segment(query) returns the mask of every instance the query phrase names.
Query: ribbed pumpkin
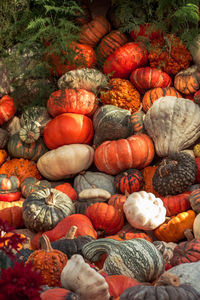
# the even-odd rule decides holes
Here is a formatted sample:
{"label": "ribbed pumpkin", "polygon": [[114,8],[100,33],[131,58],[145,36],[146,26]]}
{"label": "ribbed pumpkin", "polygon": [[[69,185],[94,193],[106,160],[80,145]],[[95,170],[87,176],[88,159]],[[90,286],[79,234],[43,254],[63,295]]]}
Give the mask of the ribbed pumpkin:
{"label": "ribbed pumpkin", "polygon": [[193,190],[189,196],[189,201],[193,210],[198,214],[199,212],[200,214],[200,189],[195,189],[194,192]]}
{"label": "ribbed pumpkin", "polygon": [[115,176],[114,182],[114,186],[115,186],[117,192],[124,194],[126,192],[131,193],[139,191],[142,189],[144,181],[144,178],[142,172],[136,169],[129,169],[122,172]]}
{"label": "ribbed pumpkin", "polygon": [[139,110],[141,102],[140,101],[140,95],[139,93],[131,83],[129,80],[117,78],[112,78],[109,83],[110,89],[108,90],[103,90],[101,91],[100,98],[103,104],[104,105],[108,104],[112,105],[125,109],[129,110],[132,113],[136,112]]}
{"label": "ribbed pumpkin", "polygon": [[133,132],[136,133],[143,133],[144,131],[144,124],[143,119],[144,121],[145,113],[143,111],[139,111],[134,113],[131,115],[131,121],[133,128]]}
{"label": "ribbed pumpkin", "polygon": [[43,138],[46,145],[49,149],[55,149],[59,147],[64,145],[75,144],[89,144],[93,136],[93,125],[91,120],[86,116],[81,114],[69,113],[64,113],[57,116],[46,125],[44,129],[44,134]]}
{"label": "ribbed pumpkin", "polygon": [[170,76],[167,73],[155,68],[148,67],[140,68],[139,68],[133,71],[130,76],[130,80],[133,85],[142,93],[144,94],[146,90],[147,90],[158,87],[163,88],[168,87],[172,85],[172,80]]}
{"label": "ribbed pumpkin", "polygon": [[166,209],[166,216],[168,217],[173,216],[185,211],[189,210],[191,207],[189,199],[190,199],[190,192],[184,192],[184,193],[176,195],[171,195],[163,197],[161,195],[160,197]]}
{"label": "ribbed pumpkin", "polygon": [[147,59],[148,54],[147,50],[143,44],[141,43],[137,43],[132,42],[124,44],[122,47],[117,48],[111,55],[109,55],[103,65],[103,70],[105,74],[112,74],[112,77],[117,78],[128,78],[131,72],[135,70],[135,69],[146,65],[147,63],[148,57]]}
{"label": "ribbed pumpkin", "polygon": [[4,95],[0,100],[0,125],[1,125],[9,120],[13,117],[16,112],[15,104],[14,103],[14,99],[8,95]]}
{"label": "ribbed pumpkin", "polygon": [[49,98],[47,102],[47,107],[49,114],[53,116],[54,117],[63,113],[74,113],[86,115],[92,115],[98,107],[98,102],[96,96],[91,92],[84,89],[61,89],[63,90],[58,90],[52,93]]}
{"label": "ribbed pumpkin", "polygon": [[96,50],[97,56],[97,60],[100,62],[104,62],[105,59],[110,55],[118,48],[128,42],[128,40],[125,34],[118,30],[112,30],[112,31],[103,37],[100,42]]}
{"label": "ribbed pumpkin", "polygon": [[24,221],[22,215],[22,208],[24,200],[23,198],[19,198],[21,199],[17,201],[9,202],[0,201],[0,218],[3,222],[7,221],[9,225],[14,227],[17,228],[23,228],[24,224]]}
{"label": "ribbed pumpkin", "polygon": [[44,154],[48,151],[48,149],[45,145],[42,137],[41,137],[34,142],[29,144],[26,143],[21,140],[19,135],[18,133],[13,135],[9,138],[7,146],[8,152],[9,153],[11,157],[28,159],[36,161]]}
{"label": "ribbed pumpkin", "polygon": [[108,201],[108,204],[113,206],[117,209],[123,212],[123,205],[126,200],[127,196],[126,198],[126,195],[119,194],[115,194],[113,195],[112,195]]}
{"label": "ribbed pumpkin", "polygon": [[193,66],[182,71],[181,71],[177,74],[176,75],[174,79],[174,87],[179,91],[184,94],[191,94],[197,92],[200,88],[200,73],[198,70],[196,65],[193,65]]}
{"label": "ribbed pumpkin", "polygon": [[26,198],[33,192],[37,191],[41,189],[51,188],[51,183],[46,180],[38,180],[37,178],[33,177],[26,177],[21,183],[21,189],[22,195]]}
{"label": "ribbed pumpkin", "polygon": [[80,33],[79,43],[86,44],[92,47],[96,46],[96,45],[103,36],[111,30],[111,28],[110,24],[106,18],[102,15],[101,15],[93,17],[93,20],[86,24],[82,26]]}
{"label": "ribbed pumpkin", "polygon": [[146,92],[143,97],[142,102],[142,106],[145,112],[147,112],[155,101],[162,97],[169,96],[174,96],[178,98],[180,98],[182,97],[180,93],[173,87],[165,87],[167,88],[156,87]]}
{"label": "ribbed pumpkin", "polygon": [[0,149],[0,166],[6,161],[7,157],[7,151],[4,149]]}
{"label": "ribbed pumpkin", "polygon": [[143,190],[149,193],[153,193],[156,197],[160,197],[159,193],[156,192],[153,187],[152,180],[153,177],[158,166],[149,166],[145,167],[142,171],[142,173],[144,177],[144,181]]}
{"label": "ribbed pumpkin", "polygon": [[54,188],[64,193],[73,201],[77,200],[77,193],[70,183],[66,182],[65,183],[56,185]]}
{"label": "ribbed pumpkin", "polygon": [[154,156],[154,148],[153,143],[149,136],[145,134],[137,134],[130,137],[126,139],[122,139],[114,141],[106,141],[97,147],[96,151],[95,149],[94,162],[99,171],[109,174],[115,175],[127,169],[133,168],[142,169],[150,164]]}
{"label": "ribbed pumpkin", "polygon": [[106,204],[108,203],[95,203],[88,207],[85,213],[85,214],[91,221],[95,229],[99,234],[101,236],[108,235],[116,233],[123,227],[124,223],[124,218],[122,213],[114,207],[111,205]]}

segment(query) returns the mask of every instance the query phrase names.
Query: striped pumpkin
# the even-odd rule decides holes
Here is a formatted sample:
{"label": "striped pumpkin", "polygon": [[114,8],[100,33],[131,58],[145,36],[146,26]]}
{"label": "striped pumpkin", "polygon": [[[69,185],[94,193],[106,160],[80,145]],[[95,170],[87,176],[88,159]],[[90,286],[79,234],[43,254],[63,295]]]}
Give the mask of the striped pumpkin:
{"label": "striped pumpkin", "polygon": [[185,211],[189,210],[191,207],[189,199],[190,195],[190,192],[186,192],[176,195],[169,195],[164,197],[160,196],[161,200],[162,200],[164,205],[166,209],[166,216],[170,217]]}
{"label": "striped pumpkin", "polygon": [[168,87],[164,88],[158,87],[150,90],[145,93],[143,98],[142,101],[142,105],[145,112],[147,112],[152,105],[155,101],[162,97],[169,96],[174,96],[178,98],[180,98],[182,97],[180,93],[173,87]]}
{"label": "striped pumpkin", "polygon": [[8,222],[9,226],[13,226],[16,228],[23,228],[24,226],[24,221],[22,215],[22,208],[24,200],[24,198],[19,198],[21,199],[16,201],[10,202],[0,201],[0,219],[4,222]]}
{"label": "striped pumpkin", "polygon": [[131,193],[136,192],[141,190],[143,186],[144,180],[143,174],[139,170],[135,169],[129,169],[123,172],[122,172],[115,176],[114,182],[114,186],[117,192],[120,193],[125,194],[125,192]]}
{"label": "striped pumpkin", "polygon": [[200,213],[200,189],[194,189],[196,190],[192,191],[189,197],[189,201],[192,208],[196,213]]}
{"label": "striped pumpkin", "polygon": [[108,204],[113,206],[117,209],[123,212],[123,205],[126,200],[127,196],[126,198],[126,195],[119,194],[115,194],[113,195],[112,195],[108,201]]}
{"label": "striped pumpkin", "polygon": [[144,178],[144,183],[143,190],[149,193],[153,193],[156,197],[160,197],[159,193],[156,192],[153,187],[152,180],[153,177],[155,172],[158,167],[159,166],[149,166],[145,167],[142,171]]}
{"label": "striped pumpkin", "polygon": [[121,32],[118,30],[112,30],[112,31],[102,38],[96,50],[97,58],[97,59],[99,62],[103,62],[107,57],[115,51],[115,49],[119,48],[119,47],[124,45],[128,40],[125,34]]}
{"label": "striped pumpkin", "polygon": [[103,270],[109,275],[124,275],[135,279],[141,282],[149,282],[154,280],[162,274],[164,270],[164,262],[163,258],[161,254],[152,243],[143,239],[134,239],[122,242],[110,239],[100,239],[90,242],[83,246],[82,252],[84,257],[90,261],[98,260],[103,251],[108,255],[104,263]]}
{"label": "striped pumpkin", "polygon": [[136,133],[143,133],[145,129],[144,128],[144,124],[143,119],[144,121],[145,113],[143,111],[139,111],[134,113],[130,117],[133,128],[133,132]]}

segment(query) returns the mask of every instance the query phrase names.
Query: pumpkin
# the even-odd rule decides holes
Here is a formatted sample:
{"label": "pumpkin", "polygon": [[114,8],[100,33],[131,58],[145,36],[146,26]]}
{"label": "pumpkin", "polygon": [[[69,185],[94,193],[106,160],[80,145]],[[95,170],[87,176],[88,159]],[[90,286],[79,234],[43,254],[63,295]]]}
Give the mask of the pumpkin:
{"label": "pumpkin", "polygon": [[8,95],[4,95],[0,100],[0,125],[1,125],[9,120],[13,117],[16,112],[16,108],[15,106],[14,99]]}
{"label": "pumpkin", "polygon": [[123,138],[126,138],[133,134],[133,128],[131,120],[131,112],[126,109],[123,109],[119,107],[112,105],[102,105],[102,106],[98,108],[93,117],[93,124],[95,135],[94,133],[93,144],[96,147],[100,145],[102,143],[107,140],[115,140]]}
{"label": "pumpkin", "polygon": [[[166,210],[161,199],[160,198],[156,198],[152,193],[148,193],[144,191],[139,191],[141,192],[135,192],[129,195],[126,200],[123,206],[123,209],[127,220],[130,224],[132,226],[135,228],[146,230],[152,230],[156,228],[160,225],[165,221],[166,211]],[[149,214],[149,211],[151,211],[151,214]]]}
{"label": "pumpkin", "polygon": [[124,219],[123,214],[119,211],[113,206],[106,203],[95,203],[89,206],[86,211],[85,214],[92,222],[93,225],[95,229],[101,236],[114,234],[116,233],[123,227],[124,223]]}
{"label": "pumpkin", "polygon": [[32,263],[34,267],[38,270],[40,270],[43,280],[44,284],[46,284],[50,286],[56,286],[56,287],[60,285],[60,279],[61,273],[68,260],[67,256],[62,252],[58,250],[53,249],[47,236],[43,235],[41,239],[42,239],[43,243],[42,244],[42,249],[38,250],[35,250],[29,257],[25,264]]}
{"label": "pumpkin", "polygon": [[195,141],[200,135],[200,121],[199,117],[200,113],[200,109],[198,105],[188,99],[166,96],[161,98],[154,102],[152,107],[148,111],[145,116],[144,122],[145,128],[148,134],[152,139],[154,143],[156,152],[160,157],[164,157],[168,156],[172,153],[180,151],[189,148]]}
{"label": "pumpkin", "polygon": [[32,193],[26,198],[23,204],[23,216],[24,222],[26,227],[31,230],[37,232],[43,232],[52,229],[63,219],[67,216],[73,214],[75,210],[74,205],[70,198],[65,194],[59,191],[54,189],[50,189],[46,188],[46,189],[39,190]]}
{"label": "pumpkin", "polygon": [[156,197],[160,197],[160,195],[154,190],[152,182],[152,179],[158,166],[149,166],[145,167],[145,168],[141,170],[144,178],[143,190],[149,193],[153,193]]}
{"label": "pumpkin", "polygon": [[75,190],[70,183],[66,182],[65,183],[57,185],[54,187],[55,189],[60,191],[64,193],[73,201],[77,200],[77,194]]}
{"label": "pumpkin", "polygon": [[14,192],[1,192],[0,195],[0,201],[10,202],[19,200],[21,196],[21,192],[20,191],[16,191]]}
{"label": "pumpkin", "polygon": [[24,224],[24,221],[22,215],[22,207],[24,200],[23,198],[20,198],[20,200],[9,202],[0,201],[0,218],[4,223],[6,220],[7,224],[16,228],[23,228]]}
{"label": "pumpkin", "polygon": [[[67,233],[72,226],[77,226],[77,229],[75,235],[77,237],[84,235],[84,236],[87,235],[92,237],[96,239],[97,237],[97,233],[94,228],[91,221],[90,220],[86,215],[78,214],[73,214],[69,216],[68,216],[63,219],[51,230],[44,232],[44,234],[48,236],[49,240],[52,242],[66,236]],[[33,249],[38,249],[40,246],[40,238],[43,233],[39,232],[41,233],[36,234],[32,240],[31,243]]]}
{"label": "pumpkin", "polygon": [[100,98],[103,105],[109,104],[125,109],[129,110],[132,113],[137,112],[140,108],[140,94],[136,89],[131,83],[130,81],[126,79],[116,78],[112,78],[109,83],[109,89],[102,90],[100,94]]}
{"label": "pumpkin", "polygon": [[122,78],[127,79],[130,74],[133,71],[137,68],[144,66],[147,64],[148,56],[147,50],[144,44],[135,42],[129,42],[118,48],[110,55],[108,56],[103,65],[103,71],[106,75],[111,73],[113,75],[110,77],[118,78]]}
{"label": "pumpkin", "polygon": [[53,288],[49,289],[40,293],[40,296],[41,300],[47,300],[51,299],[58,300],[64,300],[62,299],[69,300],[81,300],[80,296],[73,292],[69,290],[62,288]]}
{"label": "pumpkin", "polygon": [[145,92],[145,93],[142,99],[142,106],[144,111],[147,112],[156,100],[157,100],[162,97],[169,96],[173,96],[179,98],[181,98],[182,97],[180,93],[173,87],[163,87],[165,88],[160,87],[156,87],[154,88],[149,90]]}
{"label": "pumpkin", "polygon": [[195,182],[196,174],[197,170],[196,169],[196,164],[194,159],[187,153],[181,152],[177,152],[163,159],[159,165],[155,172],[152,180],[154,189],[162,196],[171,195],[176,195],[185,192],[189,186]]}
{"label": "pumpkin", "polygon": [[96,97],[94,93],[91,92],[84,89],[75,89],[68,88],[60,90],[59,90],[52,92],[47,102],[47,107],[49,114],[55,117],[64,113],[73,113],[85,115],[93,115],[98,106],[98,102]]}
{"label": "pumpkin", "polygon": [[67,178],[73,176],[78,173],[89,168],[93,161],[94,154],[94,150],[91,146],[82,144],[70,144],[72,145],[67,145],[59,147],[56,149],[49,151],[42,156],[40,158],[37,163],[37,166],[42,175],[48,179],[53,180],[57,180]]}
{"label": "pumpkin", "polygon": [[20,184],[19,179],[15,176],[11,176],[9,177],[5,174],[1,174],[0,177],[0,193],[2,193],[17,191],[19,188]]}
{"label": "pumpkin", "polygon": [[197,214],[200,213],[200,207],[199,203],[200,199],[200,189],[195,189],[194,192],[193,190],[189,196],[189,201],[193,210],[194,210]]}
{"label": "pumpkin", "polygon": [[123,212],[123,206],[125,202],[127,197],[126,195],[119,194],[116,194],[112,195],[108,201],[108,204],[113,206],[117,209]]}
{"label": "pumpkin", "polygon": [[37,164],[33,161],[31,161],[27,159],[19,158],[21,159],[13,158],[15,159],[8,160],[5,162],[4,162],[0,168],[0,174],[5,174],[8,176],[15,176],[20,180],[20,184],[26,177],[30,177],[31,176],[36,178],[40,180],[41,179],[42,179],[41,175],[38,170],[37,168]]}
{"label": "pumpkin", "polygon": [[170,242],[169,243],[162,241],[154,241],[153,243],[156,248],[160,251],[163,256],[163,258],[165,262],[166,263],[170,263],[171,258],[173,257],[173,253],[175,248],[177,245],[176,243]]}
{"label": "pumpkin", "polygon": [[187,229],[192,229],[196,214],[193,210],[188,210],[188,211],[180,213],[175,216],[173,216],[165,221],[164,223],[154,230],[154,234],[158,240],[161,240],[167,242],[177,242],[185,237],[183,232]]}
{"label": "pumpkin", "polygon": [[194,65],[190,67],[182,71],[181,71],[177,74],[176,75],[174,79],[174,87],[179,91],[184,94],[191,94],[197,92],[200,88],[200,73],[198,70],[196,65]]}
{"label": "pumpkin", "polygon": [[21,189],[22,195],[26,198],[33,192],[37,191],[41,189],[51,188],[51,183],[46,180],[38,180],[37,178],[33,177],[28,177],[24,179],[21,184]]}
{"label": "pumpkin", "polygon": [[95,151],[94,158],[94,162],[98,170],[108,174],[115,175],[119,173],[124,170],[132,168],[141,169],[149,165],[153,159],[154,155],[154,146],[152,141],[150,137],[145,134],[137,134],[131,136],[126,139],[122,139],[113,141],[106,141],[101,144]]}
{"label": "pumpkin", "polygon": [[196,239],[200,239],[200,233],[199,229],[200,227],[199,223],[200,219],[200,214],[198,213],[195,218],[194,221],[193,226],[193,230],[194,236]]}
{"label": "pumpkin", "polygon": [[7,146],[8,152],[11,157],[28,159],[36,161],[44,154],[48,151],[47,147],[46,147],[42,138],[43,137],[41,137],[35,141],[37,142],[30,143],[28,144],[22,141],[20,138],[19,134],[15,134],[15,135],[10,136]]}
{"label": "pumpkin", "polygon": [[122,46],[126,43],[128,42],[128,40],[125,34],[118,30],[112,30],[112,31],[104,36],[100,41],[97,48],[96,47],[97,60],[100,62],[104,62],[105,59],[110,55],[118,48]]}
{"label": "pumpkin", "polygon": [[164,88],[168,87],[172,85],[172,80],[170,76],[167,73],[155,68],[152,68],[147,66],[147,67],[142,68],[138,68],[131,73],[130,76],[130,80],[131,82],[136,88],[140,93],[144,94],[146,90],[147,90],[160,87],[160,88]]}
{"label": "pumpkin", "polygon": [[[88,263],[86,263],[81,255],[75,254],[69,259],[67,264],[63,269],[61,275],[61,283],[63,287],[67,289],[72,290],[76,293],[79,294],[82,300],[94,300],[92,299],[100,300],[104,299],[105,300],[110,300],[110,295],[108,289],[108,285],[104,277],[99,274],[95,269],[90,267]],[[87,281],[86,279],[87,276]]]}
{"label": "pumpkin", "polygon": [[107,81],[107,79],[105,75],[100,71],[96,69],[92,68],[83,68],[79,69],[66,72],[65,74],[60,77],[58,81],[58,85],[59,89],[84,89],[88,91],[94,92],[99,90],[102,87],[106,85]]}
{"label": "pumpkin", "polygon": [[144,124],[143,119],[144,121],[145,113],[143,111],[139,111],[134,113],[131,115],[131,121],[133,128],[133,132],[136,133],[144,133]]}
{"label": "pumpkin", "polygon": [[81,114],[71,113],[63,113],[58,115],[45,126],[43,138],[46,145],[49,149],[55,149],[64,145],[75,144],[89,144],[93,136],[93,125],[91,120],[86,116]]}
{"label": "pumpkin", "polygon": [[187,192],[187,191],[180,194],[174,195],[169,195],[164,197],[160,196],[160,197],[163,202],[164,206],[166,209],[166,216],[168,217],[176,215],[179,213],[186,211],[190,209],[191,209],[190,198],[190,192]]}
{"label": "pumpkin", "polygon": [[120,193],[124,194],[126,190],[129,194],[135,192],[139,191],[142,189],[144,180],[142,172],[136,169],[128,169],[116,175],[114,181],[114,185],[116,189],[117,192]]}
{"label": "pumpkin", "polygon": [[9,137],[9,135],[8,131],[2,128],[0,128],[0,147],[2,151],[3,147],[4,149],[6,145]]}
{"label": "pumpkin", "polygon": [[97,261],[100,255],[104,252],[108,255],[104,263],[103,270],[109,275],[124,275],[135,279],[140,282],[152,281],[159,277],[163,273],[164,269],[164,262],[163,258],[161,254],[152,243],[143,239],[134,239],[128,240],[123,242],[110,239],[98,239],[88,243],[84,245],[82,250],[84,257],[90,261]]}
{"label": "pumpkin", "polygon": [[196,183],[200,183],[200,158],[195,158],[195,161],[197,169],[196,180],[195,179]]}
{"label": "pumpkin", "polygon": [[0,149],[0,166],[6,161],[7,157],[7,151],[4,149]]}
{"label": "pumpkin", "polygon": [[73,254],[78,254],[82,255],[82,248],[84,244],[86,244],[94,239],[93,237],[89,236],[80,236],[76,238],[74,237],[77,229],[77,226],[72,226],[64,238],[63,236],[62,238],[52,242],[51,243],[52,248],[55,249],[59,250],[66,254],[68,258],[71,258]]}
{"label": "pumpkin", "polygon": [[108,33],[111,29],[110,23],[108,21],[103,15],[99,15],[94,17],[93,20],[88,23],[83,25],[81,28],[81,30],[79,36],[79,42],[82,44],[86,44],[92,47],[96,46],[96,45],[102,37]]}
{"label": "pumpkin", "polygon": [[86,171],[87,172],[82,172],[74,178],[74,188],[78,194],[83,190],[85,189],[92,188],[101,188],[107,191],[112,195],[116,193],[114,186],[113,187],[114,177],[111,175],[109,175],[102,172],[98,172]]}

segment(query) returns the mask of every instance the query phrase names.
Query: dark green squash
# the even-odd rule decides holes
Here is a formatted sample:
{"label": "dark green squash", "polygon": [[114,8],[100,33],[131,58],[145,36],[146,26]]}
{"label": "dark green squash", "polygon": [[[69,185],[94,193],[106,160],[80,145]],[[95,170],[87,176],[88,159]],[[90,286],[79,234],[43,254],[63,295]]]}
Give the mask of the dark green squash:
{"label": "dark green squash", "polygon": [[28,177],[24,179],[21,184],[21,190],[23,197],[27,198],[31,193],[37,191],[41,189],[51,188],[51,183],[46,180],[41,180],[41,181],[34,177]]}

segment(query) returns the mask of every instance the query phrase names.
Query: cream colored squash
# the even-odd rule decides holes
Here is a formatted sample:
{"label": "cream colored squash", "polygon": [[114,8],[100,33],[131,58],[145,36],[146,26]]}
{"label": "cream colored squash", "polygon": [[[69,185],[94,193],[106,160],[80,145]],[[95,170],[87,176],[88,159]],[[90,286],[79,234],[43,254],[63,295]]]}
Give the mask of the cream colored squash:
{"label": "cream colored squash", "polygon": [[200,213],[198,213],[195,218],[193,225],[193,231],[195,239],[200,239]]}
{"label": "cream colored squash", "polygon": [[124,204],[123,207],[124,212],[127,220],[130,224],[132,226],[139,229],[148,230],[153,230],[160,225],[165,221],[166,214],[166,210],[161,199],[160,198],[156,198],[154,194],[145,192],[146,191],[138,191],[140,192],[135,192],[129,195]]}
{"label": "cream colored squash", "polygon": [[52,180],[56,180],[63,179],[71,177],[80,172],[89,168],[93,161],[94,155],[94,151],[92,147],[88,145],[82,144],[73,144],[69,145],[65,145],[55,149],[47,152],[38,159],[37,165],[39,172],[46,178]]}

